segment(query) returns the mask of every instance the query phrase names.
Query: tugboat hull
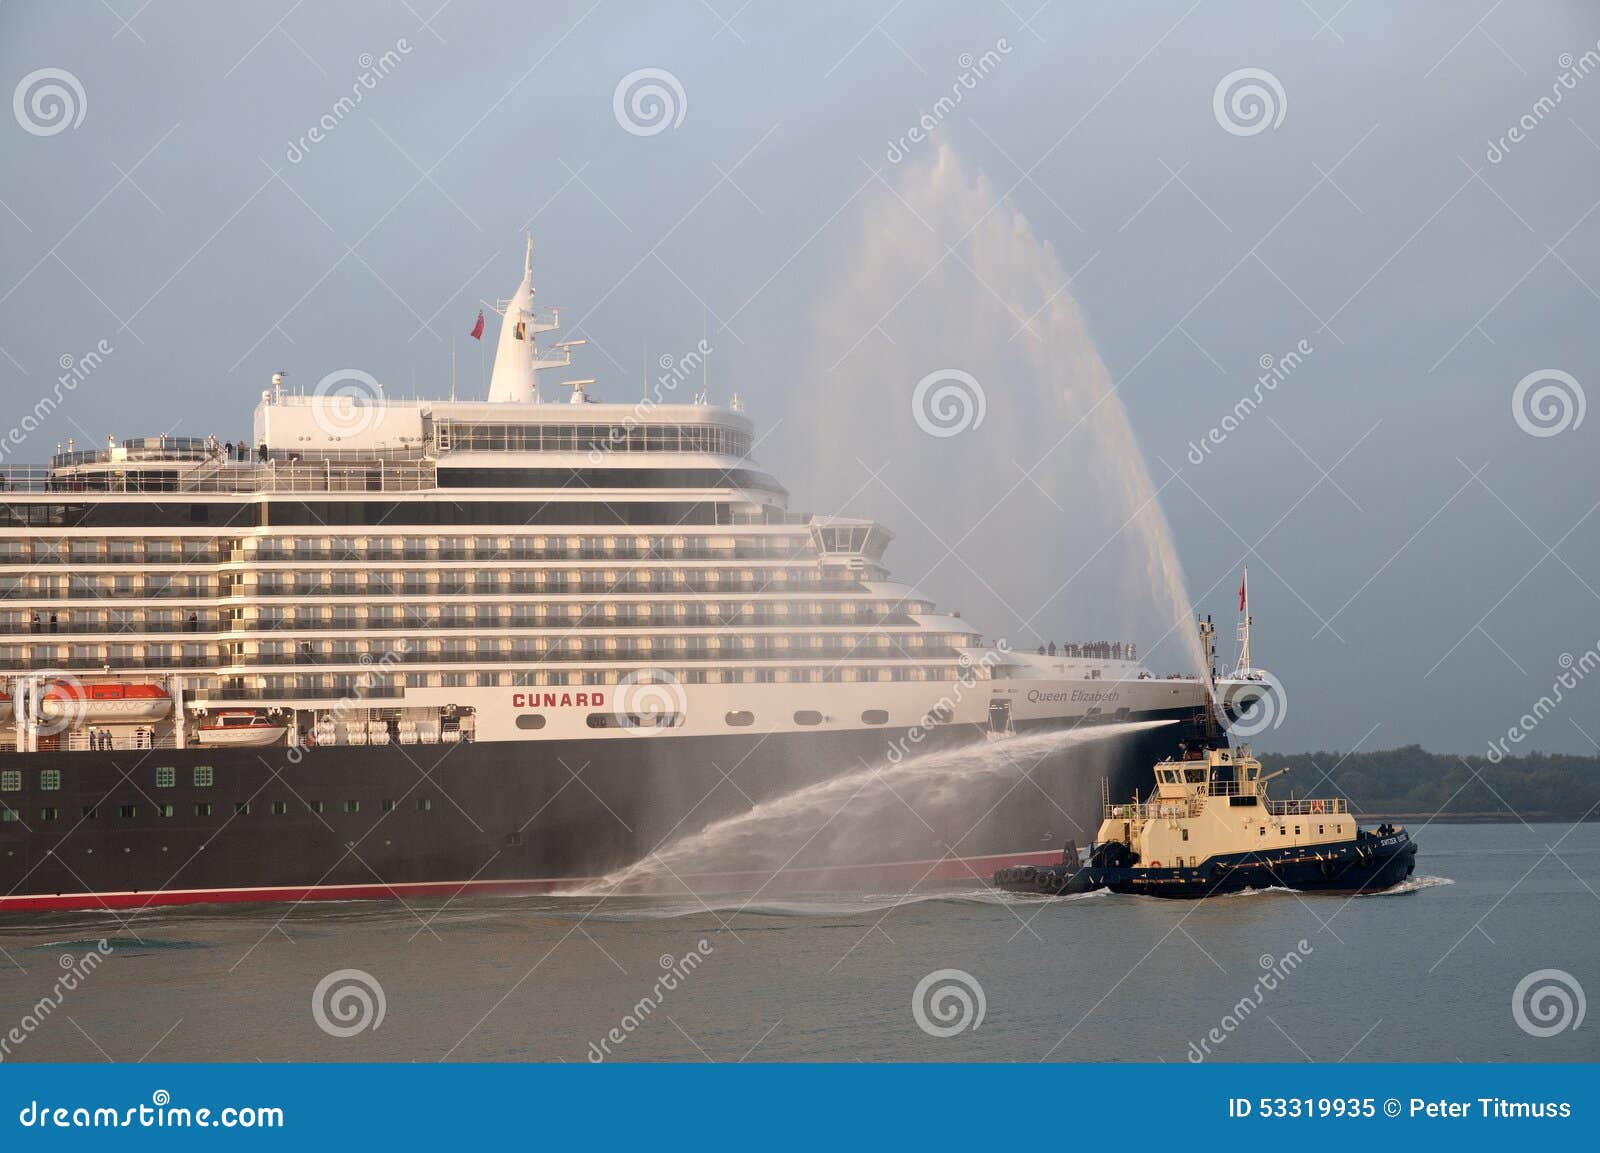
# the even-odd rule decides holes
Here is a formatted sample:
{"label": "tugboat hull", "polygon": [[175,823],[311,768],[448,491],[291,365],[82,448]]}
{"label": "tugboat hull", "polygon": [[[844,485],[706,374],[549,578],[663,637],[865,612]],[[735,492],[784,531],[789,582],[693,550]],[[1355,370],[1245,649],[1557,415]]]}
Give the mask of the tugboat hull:
{"label": "tugboat hull", "polygon": [[1414,872],[1417,845],[1403,828],[1387,833],[1363,833],[1356,841],[1213,856],[1192,866],[1105,866],[1067,862],[1057,866],[1007,868],[995,873],[994,886],[1013,891],[1058,895],[1105,890],[1175,899],[1190,899],[1277,887],[1296,891],[1352,894],[1385,890],[1402,882]]}

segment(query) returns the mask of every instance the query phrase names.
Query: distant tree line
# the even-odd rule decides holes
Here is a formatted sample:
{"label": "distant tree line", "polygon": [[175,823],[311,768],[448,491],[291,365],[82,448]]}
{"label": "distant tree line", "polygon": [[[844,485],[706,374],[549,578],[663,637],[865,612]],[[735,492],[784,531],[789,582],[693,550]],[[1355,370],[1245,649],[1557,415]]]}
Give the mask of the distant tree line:
{"label": "distant tree line", "polygon": [[1272,784],[1273,796],[1286,799],[1292,791],[1302,797],[1345,795],[1359,814],[1457,818],[1600,820],[1600,757],[1535,753],[1491,763],[1484,757],[1434,753],[1412,744],[1398,749],[1344,754],[1337,751],[1289,754],[1260,753],[1265,772],[1289,767],[1293,771]]}

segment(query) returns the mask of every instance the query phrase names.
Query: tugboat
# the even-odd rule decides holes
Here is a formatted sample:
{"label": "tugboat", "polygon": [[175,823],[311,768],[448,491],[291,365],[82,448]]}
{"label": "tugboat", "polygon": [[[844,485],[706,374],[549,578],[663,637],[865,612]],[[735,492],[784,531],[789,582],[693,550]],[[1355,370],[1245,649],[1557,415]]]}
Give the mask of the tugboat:
{"label": "tugboat", "polygon": [[1391,888],[1413,873],[1417,846],[1404,828],[1385,824],[1371,830],[1358,828],[1343,798],[1275,801],[1268,798],[1266,783],[1290,770],[1264,775],[1248,745],[1237,748],[1212,748],[1156,764],[1156,786],[1146,802],[1107,803],[1096,841],[1084,856],[1069,842],[1059,865],[1008,867],[993,874],[996,888],[1047,895],[1083,893],[1100,889],[1169,898],[1192,898],[1274,887],[1306,892],[1361,893]]}

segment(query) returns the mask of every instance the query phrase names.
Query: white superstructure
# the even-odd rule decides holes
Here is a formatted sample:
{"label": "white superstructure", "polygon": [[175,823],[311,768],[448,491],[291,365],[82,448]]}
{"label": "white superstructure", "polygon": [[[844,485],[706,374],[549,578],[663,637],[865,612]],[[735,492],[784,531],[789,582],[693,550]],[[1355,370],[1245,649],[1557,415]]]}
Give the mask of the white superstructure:
{"label": "white superstructure", "polygon": [[[405,401],[378,386],[349,390],[335,373],[309,392],[295,392],[280,374],[256,405],[249,444],[172,436],[59,451],[48,468],[3,470],[0,500],[0,741],[19,750],[193,745],[221,712],[256,715],[260,733],[281,722],[288,743],[357,745],[659,736],[900,727],[970,721],[1000,733],[1030,721],[1135,717],[1202,708],[1207,687],[1196,678],[1155,678],[1122,643],[1014,653],[890,576],[882,560],[891,532],[872,521],[795,514],[781,485],[752,461],[752,423],[737,409],[677,400],[664,379],[639,403],[596,403],[582,381],[569,396],[542,396],[537,374],[569,363],[572,344],[538,345],[560,318],[535,310],[530,253],[521,286],[504,307],[488,401]],[[40,705],[58,684],[143,686],[167,694],[174,705],[158,722],[94,725]]]}

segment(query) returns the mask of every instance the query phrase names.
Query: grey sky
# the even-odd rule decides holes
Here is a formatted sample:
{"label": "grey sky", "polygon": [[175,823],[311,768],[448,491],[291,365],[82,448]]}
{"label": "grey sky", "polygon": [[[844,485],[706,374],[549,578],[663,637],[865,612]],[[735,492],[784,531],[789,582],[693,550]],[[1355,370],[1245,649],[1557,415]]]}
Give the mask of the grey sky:
{"label": "grey sky", "polygon": [[[42,461],[57,442],[180,430],[237,437],[272,370],[308,386],[329,370],[359,366],[399,392],[445,393],[454,340],[464,396],[484,387],[469,328],[480,304],[515,288],[524,226],[531,218],[540,293],[595,343],[583,365],[609,399],[637,396],[642,361],[685,352],[708,330],[717,398],[737,387],[761,429],[780,423],[758,452],[804,508],[839,498],[895,527],[894,568],[997,634],[1028,635],[1002,602],[1017,572],[1071,572],[1081,558],[1029,553],[1043,497],[997,503],[990,516],[1011,546],[980,533],[949,559],[939,542],[961,534],[930,508],[923,524],[855,462],[819,476],[814,400],[860,386],[850,357],[815,355],[819,298],[846,277],[862,224],[906,174],[948,147],[1055,253],[1138,439],[1195,598],[1222,622],[1227,658],[1240,562],[1250,561],[1259,659],[1289,687],[1290,717],[1260,743],[1279,748],[1401,745],[1480,753],[1600,639],[1599,416],[1552,436],[1530,436],[1513,418],[1513,389],[1532,372],[1561,369],[1593,393],[1594,327],[1600,311],[1600,75],[1583,75],[1541,107],[1600,40],[1600,12],[1586,4],[1187,3],[1138,5],[617,3],[316,5],[10,1],[0,6],[0,73],[6,93],[43,67],[70,71],[85,93],[83,122],[47,136],[0,123],[0,428],[13,427],[72,358],[107,340],[116,351],[9,460]],[[649,136],[626,132],[612,110],[620,78],[643,67],[670,71],[685,95],[682,122]],[[1219,80],[1245,68],[1269,71],[1283,90],[1282,121],[1250,136],[1226,132],[1212,108]],[[1535,729],[1525,748],[1593,752],[1600,687],[1585,684]],[[1196,466],[1190,452],[1253,389],[1262,356],[1283,356],[1304,340],[1314,351]],[[1002,37],[1010,48],[899,166],[885,152]],[[1034,622],[1046,637],[1092,629],[1094,603],[1068,594]],[[886,340],[904,285],[888,285],[881,318],[835,333],[838,354]],[[373,55],[398,61],[348,112],[335,110]],[[326,114],[336,125],[293,162],[287,154]],[[917,378],[869,382],[908,402]],[[944,441],[928,438],[919,467],[941,469]],[[985,291],[954,261],[936,274]],[[1526,116],[1524,139],[1487,152]],[[1021,394],[990,386],[991,406]]]}

